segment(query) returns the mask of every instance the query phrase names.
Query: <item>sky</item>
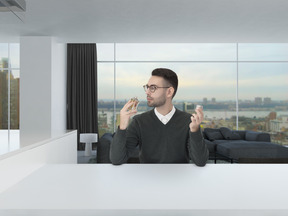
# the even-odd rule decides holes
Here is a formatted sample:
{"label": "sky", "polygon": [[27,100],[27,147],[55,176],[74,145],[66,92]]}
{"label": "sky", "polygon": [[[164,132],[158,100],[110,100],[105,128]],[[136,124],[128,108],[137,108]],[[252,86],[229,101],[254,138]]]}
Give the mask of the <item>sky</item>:
{"label": "sky", "polygon": [[[142,86],[148,82],[152,70],[156,68],[161,67],[172,69],[178,74],[179,86],[175,100],[198,101],[202,101],[204,97],[210,99],[215,98],[219,101],[232,100],[236,100],[237,86],[237,71],[238,73],[238,93],[239,99],[246,100],[254,100],[255,97],[269,97],[273,100],[288,100],[288,44],[238,44],[238,49],[236,43],[207,43],[189,44],[185,43],[171,44],[116,44],[115,47],[116,52],[114,56],[114,43],[107,44],[97,44],[98,70],[98,82],[99,90],[98,95],[99,99],[114,99],[114,58],[116,58],[116,99],[120,100],[127,99],[136,96],[141,100],[145,100],[145,93]],[[0,43],[0,59],[10,56],[11,60],[12,73],[15,78],[19,77],[20,58],[19,44],[12,44]]]}
{"label": "sky", "polygon": [[[175,100],[195,100],[202,101],[204,97],[211,100],[214,96],[219,101],[232,100],[236,100],[237,88],[237,72],[238,74],[238,96],[240,100],[254,100],[255,97],[269,97],[273,100],[288,100],[288,44],[238,44],[238,56],[237,53],[237,44],[233,43],[225,44],[116,44],[115,48],[116,50],[116,99],[121,100],[136,96],[141,99],[145,100],[145,95],[142,86],[147,83],[151,72],[154,68],[161,67],[172,69],[178,74],[179,86]],[[104,99],[113,99],[114,69],[113,58],[114,60],[114,44],[97,44],[98,58],[99,62],[98,66],[99,88],[98,97]]]}

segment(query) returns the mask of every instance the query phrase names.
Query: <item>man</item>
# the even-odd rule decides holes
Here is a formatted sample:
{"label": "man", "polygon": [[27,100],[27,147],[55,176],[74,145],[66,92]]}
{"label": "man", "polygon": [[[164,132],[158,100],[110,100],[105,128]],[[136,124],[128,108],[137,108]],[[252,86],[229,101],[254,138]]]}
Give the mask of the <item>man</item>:
{"label": "man", "polygon": [[178,86],[178,78],[175,72],[169,69],[159,68],[152,71],[152,75],[147,84],[143,86],[147,96],[147,104],[151,107],[155,107],[154,109],[141,114],[134,117],[130,125],[129,124],[130,117],[136,114],[137,110],[129,109],[136,102],[131,100],[125,104],[120,113],[120,125],[111,142],[110,155],[111,162],[115,165],[123,164],[128,160],[137,147],[139,148],[139,157],[140,163],[189,163],[191,159],[197,166],[205,166],[209,153],[206,145],[203,139],[200,124],[203,119],[203,109],[199,108],[195,110],[196,114],[191,115],[185,112],[180,111],[173,106],[172,100],[176,93]]}

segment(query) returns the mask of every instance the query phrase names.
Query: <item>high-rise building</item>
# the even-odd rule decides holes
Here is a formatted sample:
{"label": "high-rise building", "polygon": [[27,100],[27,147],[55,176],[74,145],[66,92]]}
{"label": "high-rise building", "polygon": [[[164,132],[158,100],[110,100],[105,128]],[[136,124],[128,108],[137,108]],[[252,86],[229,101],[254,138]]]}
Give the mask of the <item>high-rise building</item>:
{"label": "high-rise building", "polygon": [[[19,78],[14,78],[14,76],[8,72],[8,58],[2,58],[0,61],[0,102],[1,100],[0,109],[0,129],[8,129],[8,127],[9,123],[10,123],[10,129],[19,129]],[[9,86],[9,73],[10,75],[10,101],[8,101],[9,99]],[[9,121],[8,118],[8,114],[10,108],[10,122]]]}
{"label": "high-rise building", "polygon": [[208,101],[209,100],[205,97],[204,99],[203,97],[203,105],[207,105]]}
{"label": "high-rise building", "polygon": [[8,58],[1,58],[0,61],[0,102],[0,129],[8,129]]}
{"label": "high-rise building", "polygon": [[0,107],[0,129],[8,129],[8,78],[7,80],[8,72],[7,70],[0,69]]}
{"label": "high-rise building", "polygon": [[216,98],[213,97],[211,100],[211,101],[214,105],[216,102]]}
{"label": "high-rise building", "polygon": [[264,105],[268,105],[271,104],[271,98],[267,97],[265,97],[263,101]]}
{"label": "high-rise building", "polygon": [[260,97],[255,97],[255,100],[254,101],[256,105],[262,105],[262,98]]}
{"label": "high-rise building", "polygon": [[19,129],[19,78],[17,78],[15,79],[11,74],[10,83],[10,129]]}
{"label": "high-rise building", "polygon": [[268,116],[269,121],[270,120],[272,120],[276,119],[277,115],[277,113],[275,112],[270,112]]}

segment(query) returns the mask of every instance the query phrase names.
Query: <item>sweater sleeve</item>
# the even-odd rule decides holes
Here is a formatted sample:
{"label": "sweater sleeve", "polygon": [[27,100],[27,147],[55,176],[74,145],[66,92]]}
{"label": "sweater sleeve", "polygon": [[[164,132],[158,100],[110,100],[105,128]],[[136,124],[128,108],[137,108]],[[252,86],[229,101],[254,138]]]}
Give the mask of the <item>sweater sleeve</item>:
{"label": "sweater sleeve", "polygon": [[205,166],[207,162],[209,156],[209,152],[207,146],[204,141],[201,130],[200,128],[197,132],[193,132],[189,131],[189,140],[188,145],[189,155],[192,161],[198,166]]}
{"label": "sweater sleeve", "polygon": [[133,120],[126,130],[121,130],[118,128],[114,136],[113,137],[110,148],[110,159],[113,165],[119,165],[127,162],[127,161],[130,157],[130,155],[132,155],[139,143],[138,138],[135,120]]}

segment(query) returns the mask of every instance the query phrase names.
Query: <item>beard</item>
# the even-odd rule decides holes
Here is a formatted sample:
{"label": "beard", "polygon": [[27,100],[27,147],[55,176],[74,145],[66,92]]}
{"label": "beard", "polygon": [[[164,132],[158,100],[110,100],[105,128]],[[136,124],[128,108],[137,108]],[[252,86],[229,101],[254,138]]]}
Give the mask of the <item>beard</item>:
{"label": "beard", "polygon": [[151,101],[147,100],[147,105],[150,107],[158,107],[163,106],[166,102],[166,98],[164,97],[159,97],[161,98],[150,100]]}

